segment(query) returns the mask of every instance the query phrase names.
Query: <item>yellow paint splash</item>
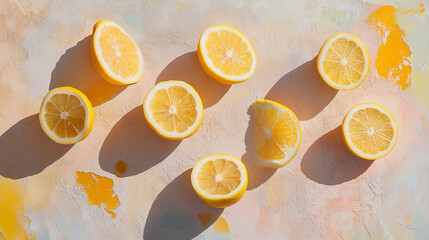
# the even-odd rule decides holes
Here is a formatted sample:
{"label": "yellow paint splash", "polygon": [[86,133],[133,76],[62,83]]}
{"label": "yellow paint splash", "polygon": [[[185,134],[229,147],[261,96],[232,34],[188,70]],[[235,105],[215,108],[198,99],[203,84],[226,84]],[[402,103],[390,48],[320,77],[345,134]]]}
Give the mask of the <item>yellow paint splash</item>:
{"label": "yellow paint splash", "polygon": [[181,2],[176,2],[176,9],[178,10],[182,10],[184,8],[185,4]]}
{"label": "yellow paint splash", "polygon": [[223,217],[220,217],[215,221],[214,226],[214,230],[219,233],[231,233],[229,226],[227,222]]}
{"label": "yellow paint splash", "polygon": [[4,179],[0,179],[0,239],[16,239],[23,240],[34,239],[35,237],[31,235],[27,234],[26,230],[29,229],[30,223],[30,219],[24,215],[25,208],[24,199],[24,190],[20,182],[14,180]]}
{"label": "yellow paint splash", "polygon": [[116,214],[111,211],[115,209],[120,205],[118,197],[112,189],[114,184],[112,179],[106,177],[102,177],[94,173],[90,172],[87,173],[83,172],[77,172],[77,183],[83,186],[83,190],[87,193],[89,204],[97,206],[104,209],[107,213],[111,215],[112,219],[116,217]]}
{"label": "yellow paint splash", "polygon": [[56,170],[52,168],[48,168],[41,174],[36,175],[38,176],[32,176],[30,180],[29,178],[26,182],[25,190],[25,194],[24,198],[32,200],[26,203],[31,209],[33,213],[39,211],[49,204],[49,200],[51,195],[52,190],[55,186],[56,179],[55,174],[56,176]]}
{"label": "yellow paint splash", "polygon": [[382,39],[381,44],[378,50],[377,56],[375,63],[378,74],[382,77],[400,86],[402,90],[407,88],[410,84],[410,75],[412,70],[411,63],[411,52],[409,47],[404,40],[405,35],[403,30],[401,30],[396,20],[396,13],[399,9],[389,5],[378,8],[368,16],[367,23],[373,28],[378,31]]}
{"label": "yellow paint splash", "polygon": [[203,227],[205,227],[209,224],[213,217],[213,215],[211,214],[198,214],[198,217]]}
{"label": "yellow paint splash", "polygon": [[268,206],[275,207],[281,207],[282,202],[280,197],[282,192],[280,191],[282,191],[270,184],[267,184],[267,188],[266,202]]}

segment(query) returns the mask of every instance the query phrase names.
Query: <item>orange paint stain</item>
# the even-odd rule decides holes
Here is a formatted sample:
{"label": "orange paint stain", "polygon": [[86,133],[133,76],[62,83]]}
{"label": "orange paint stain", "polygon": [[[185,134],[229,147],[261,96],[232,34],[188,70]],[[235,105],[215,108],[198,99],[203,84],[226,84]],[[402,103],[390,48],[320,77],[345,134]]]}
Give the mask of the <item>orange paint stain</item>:
{"label": "orange paint stain", "polygon": [[113,220],[116,216],[116,214],[114,212],[110,211],[105,208],[104,209],[107,213],[111,215],[111,216]]}
{"label": "orange paint stain", "polygon": [[368,16],[367,23],[374,29],[378,31],[381,37],[381,44],[379,47],[375,64],[378,74],[382,77],[389,81],[399,85],[402,90],[407,88],[410,84],[410,75],[412,70],[411,63],[411,51],[404,39],[405,37],[404,31],[398,26],[396,19],[396,13],[398,9],[389,5],[378,8]]}
{"label": "orange paint stain", "polygon": [[359,226],[363,226],[365,219],[365,214],[360,214],[364,205],[358,197],[362,195],[362,191],[358,185],[346,184],[342,184],[339,188],[337,196],[332,198],[325,198],[325,204],[323,210],[323,214],[327,214],[331,217],[324,222],[324,226],[326,229],[326,235],[323,237],[326,239],[354,239],[353,232],[343,231],[343,226],[338,224],[338,218],[342,218],[341,223],[346,226],[353,226],[353,229],[357,229]]}
{"label": "orange paint stain", "polygon": [[214,230],[219,233],[231,233],[229,226],[227,222],[223,217],[220,217],[215,221],[214,226]]}
{"label": "orange paint stain", "polygon": [[124,161],[120,160],[115,164],[115,175],[119,177],[122,177],[127,170],[127,165]]}
{"label": "orange paint stain", "polygon": [[198,217],[203,227],[205,227],[209,224],[213,217],[213,215],[211,214],[198,214]]}
{"label": "orange paint stain", "polygon": [[417,8],[413,8],[409,10],[404,12],[406,14],[420,14],[425,12],[426,11],[424,7],[423,3],[419,3],[419,6]]}
{"label": "orange paint stain", "polygon": [[118,197],[112,189],[114,185],[113,180],[109,178],[100,176],[94,173],[90,172],[87,173],[83,172],[77,172],[77,183],[83,186],[83,190],[87,193],[88,199],[89,204],[97,206],[104,209],[107,213],[111,215],[112,219],[116,217],[116,214],[111,211],[115,209],[120,205]]}
{"label": "orange paint stain", "polygon": [[24,190],[20,183],[17,181],[6,179],[0,179],[0,239],[24,239],[22,240],[34,239],[34,236],[27,234],[30,224],[30,219],[24,215],[25,208],[24,199]]}

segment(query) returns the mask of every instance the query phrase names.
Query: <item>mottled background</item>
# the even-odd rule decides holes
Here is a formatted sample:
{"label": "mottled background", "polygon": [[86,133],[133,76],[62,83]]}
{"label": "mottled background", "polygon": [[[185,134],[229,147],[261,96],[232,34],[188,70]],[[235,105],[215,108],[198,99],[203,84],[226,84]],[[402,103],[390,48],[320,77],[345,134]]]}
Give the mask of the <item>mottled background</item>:
{"label": "mottled background", "polygon": [[[0,0],[0,239],[190,239],[429,239],[429,17],[427,0],[384,1],[380,0],[302,0],[236,0],[232,1],[186,0],[177,1],[147,0],[134,1],[130,0]],[[246,152],[247,111],[248,105],[258,98],[266,98],[280,102],[294,110],[302,124],[303,141],[297,157],[290,163],[277,171],[258,168],[251,164],[252,156]],[[168,141],[158,138],[146,125],[141,109],[143,99],[148,90],[157,82],[171,79],[185,80],[200,93],[205,109],[203,124],[195,135],[182,141]],[[230,87],[219,83],[207,76],[199,65],[196,50],[200,35],[208,26],[222,23],[234,25],[249,38],[257,53],[258,67],[255,75],[247,81]],[[123,26],[136,41],[144,54],[145,74],[139,83],[126,87],[111,86],[97,75],[90,61],[89,46],[93,25],[100,19],[110,19]],[[400,131],[397,146],[388,156],[373,162],[356,158],[347,151],[341,139],[339,127],[345,114],[353,105],[368,101],[379,102],[396,116]],[[38,119],[39,106],[44,95],[52,88],[66,85],[76,87],[85,93],[94,105],[95,125],[88,138],[72,146],[62,146],[54,143],[42,132]],[[190,186],[190,170],[200,157],[217,153],[233,154],[244,161],[249,171],[249,187],[242,200],[234,206],[224,209],[212,209],[199,200]],[[358,89],[348,92],[334,91],[322,81],[316,70],[315,57],[326,38],[340,31],[350,32],[360,37],[369,49],[371,67],[368,77]]]}

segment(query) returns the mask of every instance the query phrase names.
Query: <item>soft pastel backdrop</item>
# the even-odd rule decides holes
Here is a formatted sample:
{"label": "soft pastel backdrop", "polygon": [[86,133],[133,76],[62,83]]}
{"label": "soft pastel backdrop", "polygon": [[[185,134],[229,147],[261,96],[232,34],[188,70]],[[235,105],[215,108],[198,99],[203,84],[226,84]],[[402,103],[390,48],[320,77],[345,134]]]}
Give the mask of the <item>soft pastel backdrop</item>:
{"label": "soft pastel backdrop", "polygon": [[[386,1],[382,0],[302,0],[225,0],[221,1],[197,0],[166,1],[160,0],[0,0],[0,239],[35,239],[39,240],[76,239],[371,239],[429,239],[429,17],[427,0]],[[277,171],[258,168],[252,164],[252,156],[246,152],[247,108],[255,100],[260,98],[275,100],[291,108],[302,123],[303,141],[297,157],[290,163]],[[201,96],[205,110],[203,123],[196,135],[181,141],[166,141],[156,136],[145,124],[141,106],[144,96],[155,83],[170,79],[184,80],[194,86]],[[229,87],[216,82],[202,71],[195,52],[200,35],[208,26],[223,23],[235,26],[249,38],[257,53],[258,67],[255,75],[246,82]],[[110,19],[123,26],[136,41],[144,54],[145,74],[139,83],[126,87],[111,86],[97,75],[90,62],[89,47],[93,25],[100,19]],[[397,120],[400,132],[397,146],[388,156],[373,162],[359,159],[349,153],[342,142],[339,127],[346,112],[354,105],[366,101],[378,102],[390,110]],[[43,134],[38,121],[38,112],[42,98],[50,89],[66,85],[76,87],[88,95],[94,106],[95,124],[90,137],[73,146],[62,146],[54,143]],[[249,171],[249,187],[242,200],[233,206],[225,209],[212,209],[199,200],[190,186],[190,170],[199,158],[216,153],[233,154],[244,161]],[[315,57],[326,38],[340,31],[350,32],[360,37],[369,49],[371,67],[368,77],[358,89],[348,92],[334,91],[322,81],[316,70]]]}

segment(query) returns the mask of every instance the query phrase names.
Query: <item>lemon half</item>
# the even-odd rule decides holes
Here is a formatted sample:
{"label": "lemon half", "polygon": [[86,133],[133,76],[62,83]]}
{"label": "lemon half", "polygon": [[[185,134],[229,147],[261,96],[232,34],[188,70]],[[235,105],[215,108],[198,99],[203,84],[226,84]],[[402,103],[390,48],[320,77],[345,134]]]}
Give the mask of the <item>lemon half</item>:
{"label": "lemon half", "polygon": [[73,144],[83,140],[88,136],[92,129],[94,120],[94,115],[91,103],[85,95],[77,89],[70,87],[60,87],[52,90],[47,93],[42,102],[39,115],[39,118],[43,131],[54,141],[61,144]]}
{"label": "lemon half", "polygon": [[342,90],[351,90],[357,88],[365,79],[369,70],[369,55],[367,49],[361,40],[352,34],[346,33],[339,33],[327,39],[320,51],[317,58],[317,68],[323,80],[330,86],[335,89]]}
{"label": "lemon half", "polygon": [[230,206],[239,201],[242,197],[246,190],[248,182],[247,170],[243,163],[237,158],[231,155],[223,154],[218,154],[205,157],[198,161],[192,171],[191,178],[192,185],[197,194],[204,202],[210,206],[218,208],[222,208]]}
{"label": "lemon half", "polygon": [[249,40],[237,29],[231,26],[223,24],[224,25],[215,25],[206,29],[201,36],[198,46],[198,57],[203,70],[209,75],[218,81],[225,84],[233,84],[242,82],[250,78],[256,72],[257,61],[255,52]]}
{"label": "lemon half", "polygon": [[143,73],[143,57],[141,51],[133,39],[128,34],[125,30],[115,23],[111,21],[103,20],[99,20],[95,25],[93,29],[93,35],[90,52],[93,64],[98,74],[104,79],[112,84],[121,85],[125,85],[135,83],[139,81]]}
{"label": "lemon half", "polygon": [[158,83],[147,93],[143,103],[143,109],[145,118],[148,124],[156,134],[167,139],[182,139],[191,136],[197,131],[201,124],[203,117],[203,105],[200,97],[193,87],[183,81],[171,80]]}
{"label": "lemon half", "polygon": [[342,128],[343,137],[346,145],[354,154],[364,159],[373,160],[383,157],[393,150],[398,138],[398,126],[392,114],[382,106],[376,103],[363,103],[355,106],[348,112],[343,121]]}
{"label": "lemon half", "polygon": [[301,142],[302,137],[301,128],[299,121],[293,112],[288,108],[276,102],[264,99],[260,99],[255,101],[249,108],[250,119],[249,126],[251,134],[249,150],[255,154],[259,162],[262,166],[276,168],[282,167],[293,159],[298,152]]}

